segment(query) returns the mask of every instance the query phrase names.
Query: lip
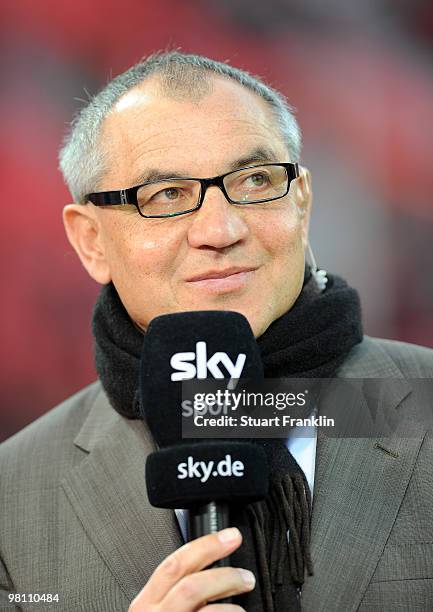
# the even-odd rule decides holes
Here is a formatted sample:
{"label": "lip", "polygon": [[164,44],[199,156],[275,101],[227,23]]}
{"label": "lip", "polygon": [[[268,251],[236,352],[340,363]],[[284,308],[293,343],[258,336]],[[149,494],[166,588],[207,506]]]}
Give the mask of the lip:
{"label": "lip", "polygon": [[253,271],[257,269],[252,267],[231,267],[221,270],[211,270],[202,274],[197,275],[188,279],[187,278],[187,282],[198,282],[208,280],[215,280],[227,278],[234,275]]}
{"label": "lip", "polygon": [[202,289],[211,292],[227,292],[242,289],[252,277],[257,268],[249,267],[232,267],[221,270],[211,270],[188,279],[187,282],[191,287]]}

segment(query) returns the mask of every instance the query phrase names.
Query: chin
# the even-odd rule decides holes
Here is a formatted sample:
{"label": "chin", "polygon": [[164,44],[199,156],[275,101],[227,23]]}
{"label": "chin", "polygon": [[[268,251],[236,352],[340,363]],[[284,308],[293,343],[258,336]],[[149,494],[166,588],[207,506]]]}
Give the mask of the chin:
{"label": "chin", "polygon": [[[232,310],[238,312],[244,316],[248,321],[250,325],[253,332],[255,338],[258,338],[264,333],[274,320],[276,320],[280,316],[275,313],[271,313],[266,317],[263,316],[264,312],[256,313],[250,313],[247,309],[237,308],[227,308],[227,310]],[[263,310],[265,310],[265,306],[263,306]]]}
{"label": "chin", "polygon": [[256,339],[260,337],[277,318],[279,318],[278,316],[274,316],[276,317],[263,321],[264,320],[249,321],[251,327],[253,331],[253,333]]}

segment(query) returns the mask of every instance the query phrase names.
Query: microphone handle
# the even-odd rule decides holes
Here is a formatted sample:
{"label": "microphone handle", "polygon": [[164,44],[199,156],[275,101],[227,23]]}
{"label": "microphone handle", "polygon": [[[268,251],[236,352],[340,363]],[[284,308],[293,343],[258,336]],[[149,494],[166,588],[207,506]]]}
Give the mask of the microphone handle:
{"label": "microphone handle", "polygon": [[[195,539],[205,535],[212,534],[229,527],[229,507],[227,503],[223,502],[210,502],[198,505],[190,509],[188,515],[188,526],[189,540]],[[229,558],[227,557],[215,562],[212,567],[225,567],[230,565]]]}
{"label": "microphone handle", "polygon": [[[223,502],[210,502],[198,505],[190,509],[188,513],[188,525],[189,541],[205,535],[212,534],[229,527],[229,507],[227,503]],[[230,565],[230,560],[228,556],[224,558],[216,561],[211,567],[226,567]],[[230,604],[232,598],[226,598],[213,603],[219,603]]]}

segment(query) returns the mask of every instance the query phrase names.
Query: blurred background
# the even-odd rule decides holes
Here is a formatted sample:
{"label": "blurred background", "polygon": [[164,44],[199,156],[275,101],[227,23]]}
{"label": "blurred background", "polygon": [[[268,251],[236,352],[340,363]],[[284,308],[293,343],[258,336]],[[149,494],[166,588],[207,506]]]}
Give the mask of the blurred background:
{"label": "blurred background", "polygon": [[309,167],[313,175],[314,201],[311,242],[320,266],[344,276],[361,293],[367,334],[433,346],[433,147],[432,142],[433,74],[433,3],[428,0],[246,0],[53,0],[2,0],[0,4],[0,107],[2,131],[0,142],[0,187],[2,210],[0,241],[3,287],[0,303],[2,327],[0,350],[0,442],[96,377],[92,360],[91,311],[99,288],[87,276],[64,236],[60,210],[71,200],[57,168],[57,151],[73,114],[112,77],[154,50],[179,48],[229,62],[258,75],[283,92],[296,110],[304,135],[303,164]]}

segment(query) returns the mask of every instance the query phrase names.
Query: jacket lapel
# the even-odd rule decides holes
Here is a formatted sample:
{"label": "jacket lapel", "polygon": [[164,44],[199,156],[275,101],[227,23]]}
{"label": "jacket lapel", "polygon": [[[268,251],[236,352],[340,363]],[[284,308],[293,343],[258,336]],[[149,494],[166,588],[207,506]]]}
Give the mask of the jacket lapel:
{"label": "jacket lapel", "polygon": [[[395,436],[381,439],[361,438],[332,438],[319,432],[317,448],[315,484],[312,521],[311,546],[314,576],[307,579],[302,594],[302,610],[316,612],[334,610],[357,610],[385,546],[410,478],[423,436],[408,438]],[[339,373],[340,378],[394,378],[399,380],[383,382],[381,400],[383,409],[389,411],[398,409],[399,413],[411,408],[411,387],[386,352],[367,337]],[[351,415],[355,421],[369,408],[360,401],[353,409],[357,414]]]}
{"label": "jacket lapel", "polygon": [[183,543],[173,511],[153,508],[149,503],[146,491],[144,473],[146,456],[155,449],[149,433],[143,422],[124,419],[111,408],[104,393],[100,391],[85,423],[74,441],[75,445],[89,454],[80,463],[72,469],[62,483],[63,488],[86,533],[111,571],[128,599],[132,600],[143,587],[157,565]]}

